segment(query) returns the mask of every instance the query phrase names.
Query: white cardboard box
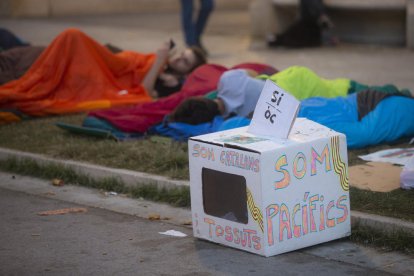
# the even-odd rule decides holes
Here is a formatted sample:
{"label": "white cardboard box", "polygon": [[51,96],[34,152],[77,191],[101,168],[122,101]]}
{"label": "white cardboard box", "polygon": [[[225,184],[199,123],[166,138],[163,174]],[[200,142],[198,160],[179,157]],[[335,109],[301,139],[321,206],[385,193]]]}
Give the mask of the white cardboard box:
{"label": "white cardboard box", "polygon": [[278,140],[256,136],[247,132],[247,127],[193,137],[189,141],[190,175],[191,204],[194,236],[214,242],[265,256],[271,256],[351,235],[350,218],[350,206],[346,139],[344,135],[309,120],[297,118],[287,140]]}

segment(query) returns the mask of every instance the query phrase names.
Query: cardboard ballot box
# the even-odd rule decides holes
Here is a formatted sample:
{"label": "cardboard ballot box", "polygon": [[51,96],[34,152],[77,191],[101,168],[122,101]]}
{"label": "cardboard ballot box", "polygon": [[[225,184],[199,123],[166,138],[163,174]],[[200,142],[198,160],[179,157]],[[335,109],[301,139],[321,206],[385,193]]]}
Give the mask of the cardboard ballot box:
{"label": "cardboard ballot box", "polygon": [[346,140],[344,135],[309,120],[297,118],[287,139],[273,139],[247,133],[247,127],[193,137],[189,141],[191,206],[194,236],[214,242],[265,256],[271,256],[351,235],[350,220],[350,206]]}

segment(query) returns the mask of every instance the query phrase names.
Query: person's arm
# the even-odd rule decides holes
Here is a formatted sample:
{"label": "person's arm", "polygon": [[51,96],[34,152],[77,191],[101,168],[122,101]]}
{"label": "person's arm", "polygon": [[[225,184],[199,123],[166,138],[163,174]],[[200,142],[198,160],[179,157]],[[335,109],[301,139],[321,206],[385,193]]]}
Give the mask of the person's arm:
{"label": "person's arm", "polygon": [[157,51],[157,55],[154,63],[149,71],[146,75],[142,82],[142,84],[152,98],[156,98],[158,97],[157,93],[154,89],[155,82],[157,78],[163,69],[166,64],[168,59],[170,42],[165,42]]}

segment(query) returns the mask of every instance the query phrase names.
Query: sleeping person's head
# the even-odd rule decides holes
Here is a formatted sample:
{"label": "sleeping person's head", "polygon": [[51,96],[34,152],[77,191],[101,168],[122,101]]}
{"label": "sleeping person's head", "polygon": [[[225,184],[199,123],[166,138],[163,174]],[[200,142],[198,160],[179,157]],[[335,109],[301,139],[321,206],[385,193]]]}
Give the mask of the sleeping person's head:
{"label": "sleeping person's head", "polygon": [[206,56],[201,48],[194,46],[192,46],[185,49],[181,52],[178,52],[174,55],[168,60],[168,65],[171,70],[176,73],[182,75],[186,75],[193,71],[193,70],[207,62]]}
{"label": "sleeping person's head", "polygon": [[190,98],[181,103],[173,112],[170,116],[169,121],[172,122],[181,122],[191,124],[199,124],[211,121],[215,116],[220,115],[227,117],[234,115],[245,117],[247,117],[252,114],[259,98],[265,81],[253,78],[244,70],[236,69],[238,70],[231,70],[224,73],[219,80],[217,98],[213,100],[202,97],[196,97]]}
{"label": "sleeping person's head", "polygon": [[209,99],[202,97],[191,97],[182,102],[174,111],[170,114],[169,119],[170,122],[180,122],[195,125],[207,122],[212,121],[215,116],[220,115],[219,107],[217,101]]}

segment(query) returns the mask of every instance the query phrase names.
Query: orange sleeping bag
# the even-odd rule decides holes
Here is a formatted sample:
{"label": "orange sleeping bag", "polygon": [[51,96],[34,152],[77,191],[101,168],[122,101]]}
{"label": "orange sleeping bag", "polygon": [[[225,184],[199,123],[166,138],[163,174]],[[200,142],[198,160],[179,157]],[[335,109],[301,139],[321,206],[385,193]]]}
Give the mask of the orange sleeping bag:
{"label": "orange sleeping bag", "polygon": [[[59,114],[105,108],[142,102],[151,101],[150,97],[141,82],[151,67],[155,59],[155,54],[143,54],[130,51],[124,51],[116,55],[77,29],[69,29],[60,34],[45,50],[24,76],[19,79],[12,81],[0,86],[0,109],[5,110],[9,109],[16,110],[30,116],[43,116],[51,114]],[[0,124],[15,120],[4,112],[0,112]]]}

